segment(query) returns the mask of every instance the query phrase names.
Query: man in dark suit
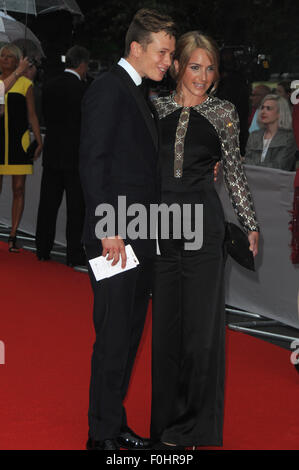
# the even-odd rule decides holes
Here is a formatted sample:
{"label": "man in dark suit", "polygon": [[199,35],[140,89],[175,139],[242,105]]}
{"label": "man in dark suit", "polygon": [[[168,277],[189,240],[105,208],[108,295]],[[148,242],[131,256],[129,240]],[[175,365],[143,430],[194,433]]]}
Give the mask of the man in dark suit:
{"label": "man in dark suit", "polygon": [[62,75],[50,81],[44,86],[42,98],[43,115],[45,120],[46,130],[43,153],[43,172],[41,184],[40,200],[37,220],[36,237],[37,257],[41,260],[49,259],[55,236],[57,214],[61,203],[64,191],[66,195],[67,219],[66,233],[67,249],[67,264],[72,266],[85,264],[85,255],[82,243],[82,235],[84,219],[84,200],[79,175],[78,165],[81,121],[81,104],[85,88],[84,80],[88,69],[89,53],[84,47],[74,46],[66,53],[66,68]]}
{"label": "man in dark suit", "polygon": [[[123,239],[117,230],[109,232],[100,240],[96,238],[95,227],[98,219],[95,215],[96,206],[106,202],[114,208],[117,222],[118,196],[125,196],[127,207],[133,203],[141,203],[146,209],[158,200],[157,164],[158,154],[158,134],[155,121],[148,104],[139,87],[144,77],[160,82],[171,64],[175,46],[174,25],[172,19],[153,11],[144,9],[137,12],[127,32],[125,57],[107,73],[103,75],[91,85],[83,100],[80,158],[80,172],[86,207],[86,213],[83,239],[88,259],[103,255],[115,263],[121,258],[122,266],[126,264],[125,245],[130,243],[140,262],[138,267],[96,283],[92,271],[90,277],[94,293],[94,322],[96,334],[92,360],[89,413],[89,437],[86,449],[114,450],[120,447],[143,449],[150,447],[150,441],[139,437],[127,425],[126,414],[123,403],[127,390],[146,315],[151,287],[152,262],[155,251],[155,241],[150,239]],[[121,222],[128,224],[129,218]]]}

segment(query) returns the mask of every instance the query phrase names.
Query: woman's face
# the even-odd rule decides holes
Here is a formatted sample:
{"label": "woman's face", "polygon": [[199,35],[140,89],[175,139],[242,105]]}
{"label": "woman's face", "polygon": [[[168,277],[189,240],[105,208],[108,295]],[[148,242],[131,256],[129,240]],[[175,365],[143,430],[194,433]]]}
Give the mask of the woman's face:
{"label": "woman's face", "polygon": [[[204,49],[197,48],[192,53],[183,76],[179,85],[180,89],[185,101],[192,101],[196,104],[198,104],[206,98],[207,91],[215,80],[216,72],[216,65]],[[177,72],[179,68],[178,60],[174,62]]]}
{"label": "woman's face", "polygon": [[276,101],[272,100],[267,100],[262,104],[260,114],[260,121],[265,125],[274,124],[272,123],[278,122],[279,116],[278,107]]}
{"label": "woman's face", "polygon": [[18,62],[17,59],[13,53],[12,53],[7,49],[3,49],[0,55],[0,67],[4,73],[6,71],[10,72],[9,71],[13,72],[17,67]]}

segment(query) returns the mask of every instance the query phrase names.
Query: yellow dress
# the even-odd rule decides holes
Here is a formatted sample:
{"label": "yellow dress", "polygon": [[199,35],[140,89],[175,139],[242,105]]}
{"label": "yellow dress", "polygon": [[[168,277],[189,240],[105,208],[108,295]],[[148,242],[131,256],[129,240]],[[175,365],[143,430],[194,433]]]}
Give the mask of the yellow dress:
{"label": "yellow dress", "polygon": [[5,95],[5,108],[4,113],[0,118],[0,175],[21,175],[32,174],[32,164],[28,162],[26,151],[30,143],[30,135],[28,127],[28,114],[26,102],[26,95],[29,88],[33,83],[25,77],[20,77]]}

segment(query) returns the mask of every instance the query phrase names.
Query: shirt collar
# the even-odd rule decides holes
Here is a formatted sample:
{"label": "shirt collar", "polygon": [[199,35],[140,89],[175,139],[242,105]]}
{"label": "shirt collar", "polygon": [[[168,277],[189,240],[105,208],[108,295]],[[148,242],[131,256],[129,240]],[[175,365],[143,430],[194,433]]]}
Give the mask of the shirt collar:
{"label": "shirt collar", "polygon": [[123,58],[122,57],[118,63],[118,65],[125,69],[128,74],[129,74],[131,78],[137,86],[141,85],[142,81],[142,79],[140,75],[135,69],[128,61]]}
{"label": "shirt collar", "polygon": [[79,74],[75,71],[72,69],[65,69],[64,72],[66,72],[74,74],[76,76],[77,76],[78,79],[81,80],[81,78]]}

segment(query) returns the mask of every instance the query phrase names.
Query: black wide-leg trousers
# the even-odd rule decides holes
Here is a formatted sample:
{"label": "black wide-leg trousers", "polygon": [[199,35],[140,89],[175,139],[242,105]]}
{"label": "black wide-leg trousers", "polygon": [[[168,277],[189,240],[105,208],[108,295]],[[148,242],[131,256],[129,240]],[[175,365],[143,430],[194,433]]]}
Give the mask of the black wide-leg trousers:
{"label": "black wide-leg trousers", "polygon": [[[152,284],[152,259],[139,258],[140,264],[135,268],[102,281],[96,282],[93,273],[89,272],[94,295],[94,304],[93,315],[96,337],[93,349],[91,368],[90,397],[88,417],[89,421],[89,436],[95,440],[113,439],[117,437],[121,428],[127,424],[125,409],[123,405],[123,401],[126,395],[134,362],[144,326]],[[101,255],[101,245],[100,241],[95,245],[89,245],[85,246],[87,258],[91,259]]]}
{"label": "black wide-leg trousers", "polygon": [[163,442],[186,446],[199,445],[222,445],[225,360],[225,309],[223,276],[224,268],[224,222],[222,210],[214,196],[205,205],[205,223],[203,247],[199,250],[185,251],[183,240],[159,240],[161,255],[156,258],[154,271],[153,304],[152,383],[152,404],[151,437]]}

